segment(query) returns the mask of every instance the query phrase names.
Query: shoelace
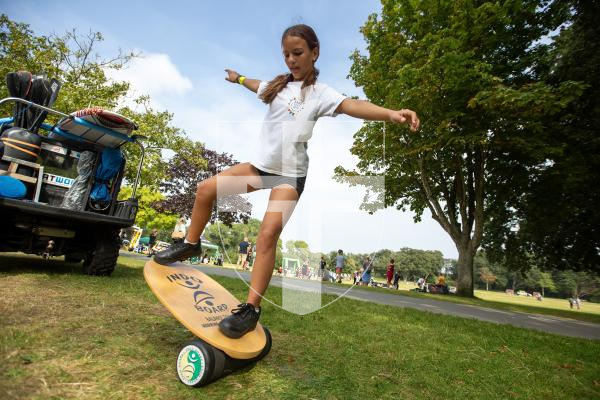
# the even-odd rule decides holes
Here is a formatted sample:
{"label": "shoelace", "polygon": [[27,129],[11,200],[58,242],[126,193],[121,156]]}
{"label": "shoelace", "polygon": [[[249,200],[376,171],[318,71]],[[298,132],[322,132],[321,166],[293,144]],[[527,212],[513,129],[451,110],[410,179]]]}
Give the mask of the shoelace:
{"label": "shoelace", "polygon": [[190,246],[195,246],[188,243],[180,242],[182,243],[177,243],[172,246],[175,249],[181,249],[188,248]]}
{"label": "shoelace", "polygon": [[232,310],[232,314],[241,314],[239,315],[243,318],[247,318],[249,312],[255,313],[255,315],[259,315],[260,313],[260,309],[255,309],[254,306],[248,303],[241,303],[243,304],[238,304],[236,308]]}

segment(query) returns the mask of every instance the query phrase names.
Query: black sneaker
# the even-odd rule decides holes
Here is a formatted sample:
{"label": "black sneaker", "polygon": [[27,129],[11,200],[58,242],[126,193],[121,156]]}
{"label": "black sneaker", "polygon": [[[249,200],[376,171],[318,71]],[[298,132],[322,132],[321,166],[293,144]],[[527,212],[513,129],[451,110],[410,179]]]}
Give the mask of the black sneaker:
{"label": "black sneaker", "polygon": [[201,245],[200,240],[197,244],[183,243],[178,243],[174,244],[167,249],[159,252],[154,255],[154,261],[162,265],[168,265],[178,261],[182,261],[194,256],[198,256],[202,254]]}
{"label": "black sneaker", "polygon": [[256,308],[251,304],[248,303],[238,304],[238,308],[232,310],[232,315],[229,316],[220,321],[219,326],[222,333],[228,337],[236,339],[255,329],[261,313],[260,307]]}

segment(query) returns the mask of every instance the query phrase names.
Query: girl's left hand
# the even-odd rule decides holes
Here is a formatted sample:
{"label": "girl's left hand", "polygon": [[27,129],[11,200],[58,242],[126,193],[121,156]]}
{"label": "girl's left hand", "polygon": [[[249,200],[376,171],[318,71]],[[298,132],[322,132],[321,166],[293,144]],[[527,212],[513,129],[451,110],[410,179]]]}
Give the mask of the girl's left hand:
{"label": "girl's left hand", "polygon": [[227,77],[224,79],[232,83],[238,83],[238,81],[237,81],[240,76],[241,75],[237,72],[233,70],[227,69],[225,69],[225,72],[227,72]]}
{"label": "girl's left hand", "polygon": [[407,109],[403,109],[401,110],[396,110],[391,112],[390,118],[391,122],[398,123],[407,123],[409,126],[411,131],[415,131],[419,129],[420,123],[416,113],[414,111]]}

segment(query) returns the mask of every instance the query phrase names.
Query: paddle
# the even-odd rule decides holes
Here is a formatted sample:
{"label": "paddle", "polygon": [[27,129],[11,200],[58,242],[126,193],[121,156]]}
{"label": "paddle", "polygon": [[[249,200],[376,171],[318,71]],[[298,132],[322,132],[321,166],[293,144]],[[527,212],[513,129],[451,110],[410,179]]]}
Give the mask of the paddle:
{"label": "paddle", "polygon": [[[48,92],[47,90],[46,96],[42,105],[51,108],[55,102],[58,96],[59,91],[61,87],[61,83],[56,79],[52,79],[49,83]],[[30,132],[37,133],[40,126],[46,117],[48,113],[47,111],[41,111],[33,122],[30,128]]]}
{"label": "paddle", "polygon": [[[33,78],[32,74],[28,71],[17,71],[18,83],[18,92],[17,97],[27,100],[29,100],[31,92]],[[28,120],[27,119],[26,111],[29,106],[23,104],[19,104],[17,111],[20,118],[19,124],[18,126],[26,129]]]}

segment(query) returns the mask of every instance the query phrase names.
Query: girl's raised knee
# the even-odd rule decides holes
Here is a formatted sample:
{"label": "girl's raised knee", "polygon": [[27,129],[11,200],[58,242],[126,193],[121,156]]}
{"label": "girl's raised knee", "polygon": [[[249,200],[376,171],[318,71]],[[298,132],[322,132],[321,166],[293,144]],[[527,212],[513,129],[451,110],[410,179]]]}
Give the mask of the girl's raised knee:
{"label": "girl's raised knee", "polygon": [[207,180],[200,182],[197,187],[196,193],[196,197],[199,198],[209,198],[216,197],[215,194],[215,190],[212,183]]}

